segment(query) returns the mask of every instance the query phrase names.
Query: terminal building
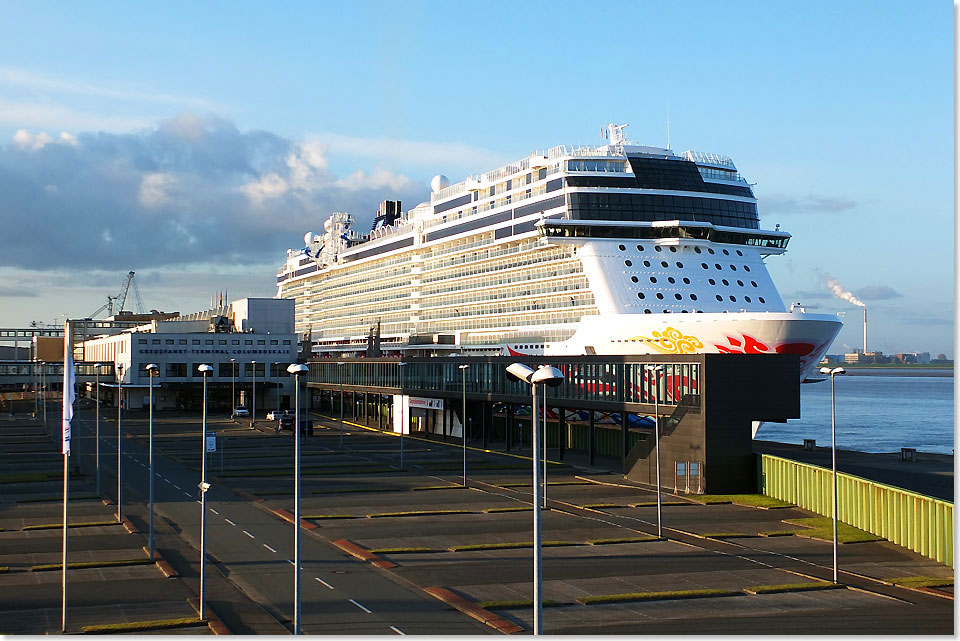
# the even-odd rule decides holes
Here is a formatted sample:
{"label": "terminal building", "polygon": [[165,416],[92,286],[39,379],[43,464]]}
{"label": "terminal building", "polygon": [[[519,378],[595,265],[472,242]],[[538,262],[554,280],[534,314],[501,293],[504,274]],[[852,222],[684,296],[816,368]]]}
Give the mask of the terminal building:
{"label": "terminal building", "polygon": [[299,347],[294,328],[294,301],[268,298],[245,298],[195,314],[165,319],[157,319],[107,335],[92,336],[81,341],[74,340],[74,361],[112,363],[120,381],[120,394],[116,395],[118,381],[101,381],[101,399],[115,406],[118,400],[128,409],[147,409],[149,401],[149,363],[158,365],[158,374],[154,382],[154,409],[200,410],[202,404],[202,374],[197,370],[200,364],[211,364],[214,370],[208,377],[208,408],[212,411],[230,411],[237,406],[255,407],[258,414],[274,409],[285,409],[292,406],[293,383],[287,371],[288,365],[297,361]]}

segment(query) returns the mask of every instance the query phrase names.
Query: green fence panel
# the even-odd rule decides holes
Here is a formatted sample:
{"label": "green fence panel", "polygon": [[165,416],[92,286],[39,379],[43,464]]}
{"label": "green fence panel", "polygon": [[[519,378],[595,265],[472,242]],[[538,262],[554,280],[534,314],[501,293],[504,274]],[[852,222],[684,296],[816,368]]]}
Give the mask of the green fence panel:
{"label": "green fence panel", "polygon": [[[953,536],[954,530],[953,503],[839,472],[837,476],[838,500],[838,518],[843,522],[881,537],[953,568]],[[832,470],[768,455],[761,455],[763,494],[793,503],[803,508],[824,516],[832,516]]]}

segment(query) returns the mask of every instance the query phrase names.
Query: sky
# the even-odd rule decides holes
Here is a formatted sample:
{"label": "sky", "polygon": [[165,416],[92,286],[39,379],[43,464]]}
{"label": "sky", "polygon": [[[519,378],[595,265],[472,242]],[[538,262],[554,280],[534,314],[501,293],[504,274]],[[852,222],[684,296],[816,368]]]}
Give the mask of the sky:
{"label": "sky", "polygon": [[4,2],[0,41],[0,328],[88,316],[119,291],[128,271],[133,271],[145,308],[188,313],[208,308],[213,293],[227,291],[229,298],[276,295],[275,276],[286,254],[333,211],[349,211],[365,229],[382,199],[401,199],[405,210],[428,198],[430,178],[441,172],[454,182],[559,144],[604,144],[599,132],[606,123],[628,123],[627,138],[642,144],[666,146],[669,119],[670,147],[730,155],[758,196],[762,228],[778,225],[793,235],[787,254],[766,260],[785,303],[800,302],[816,313],[843,313],[847,322],[830,352],[862,347],[862,311],[831,292],[828,282],[860,299],[870,311],[869,350],[954,354],[954,4],[940,0],[921,2],[628,2],[600,4],[554,2],[202,2],[128,3]]}

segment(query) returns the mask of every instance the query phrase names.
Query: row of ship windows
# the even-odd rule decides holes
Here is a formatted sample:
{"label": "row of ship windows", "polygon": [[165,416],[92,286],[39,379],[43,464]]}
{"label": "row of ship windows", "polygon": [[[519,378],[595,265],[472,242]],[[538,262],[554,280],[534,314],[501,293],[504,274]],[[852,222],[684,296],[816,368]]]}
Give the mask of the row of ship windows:
{"label": "row of ship windows", "polygon": [[[693,251],[698,254],[700,254],[704,251],[699,247],[693,247]],[[713,248],[706,248],[707,253],[711,255],[717,254]],[[638,244],[636,247],[638,251],[643,252],[645,251],[644,245]],[[731,256],[731,252],[727,249],[722,249],[722,255]],[[668,251],[675,253],[678,251],[677,247],[670,246]],[[626,251],[626,247],[624,244],[620,244],[617,248],[621,251]],[[662,252],[663,248],[657,244],[654,248],[656,252]],[[737,256],[743,257],[744,255],[741,250],[734,250]]]}
{"label": "row of ship windows", "polygon": [[[629,267],[633,267],[633,262],[629,259],[624,261],[625,266]],[[651,262],[648,260],[643,260],[643,267],[651,267]],[[676,267],[681,269],[684,267],[683,263],[679,261],[675,263]],[[751,271],[749,265],[743,265],[742,269],[747,272]],[[661,266],[667,268],[670,264],[666,261],[661,261]],[[722,266],[718,263],[713,264],[717,270],[723,270]],[[701,267],[706,270],[710,268],[707,263],[701,263]],[[737,271],[737,267],[730,263],[729,268],[733,271]]]}
{"label": "row of ship windows", "polygon": [[[667,282],[670,284],[674,284],[678,281],[672,276],[667,278]],[[654,276],[649,277],[650,282],[654,284],[658,283],[658,278]],[[686,277],[682,277],[682,282],[687,285],[691,284],[691,280]],[[717,286],[717,281],[711,277],[708,281],[710,285]],[[631,276],[631,281],[634,283],[638,283],[640,279],[636,276]],[[725,286],[730,286],[730,282],[725,279],[721,279],[721,283]],[[745,286],[744,282],[738,279],[737,282],[738,286],[743,287]],[[758,284],[754,281],[750,280],[752,287],[757,288]]]}
{"label": "row of ship windows", "polygon": [[[656,298],[659,300],[664,300],[664,294],[660,292],[656,292]],[[753,302],[751,296],[744,296],[743,298],[744,302],[751,303]],[[699,297],[695,294],[689,294],[690,300],[697,301]],[[636,296],[640,299],[645,299],[646,295],[642,292],[638,292]],[[679,301],[682,300],[682,296],[679,292],[674,294],[675,299]],[[718,302],[723,302],[723,296],[718,294],[714,296]],[[737,302],[737,297],[731,294],[729,297],[730,302]],[[765,304],[765,299],[762,297],[757,297],[758,303]]]}

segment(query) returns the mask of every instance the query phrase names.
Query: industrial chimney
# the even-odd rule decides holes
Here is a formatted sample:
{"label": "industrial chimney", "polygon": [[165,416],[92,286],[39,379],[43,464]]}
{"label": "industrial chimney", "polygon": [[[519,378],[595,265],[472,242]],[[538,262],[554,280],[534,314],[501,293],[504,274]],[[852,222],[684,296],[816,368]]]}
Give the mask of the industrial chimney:
{"label": "industrial chimney", "polygon": [[865,355],[868,351],[867,340],[867,309],[864,305],[863,310],[863,351]]}

